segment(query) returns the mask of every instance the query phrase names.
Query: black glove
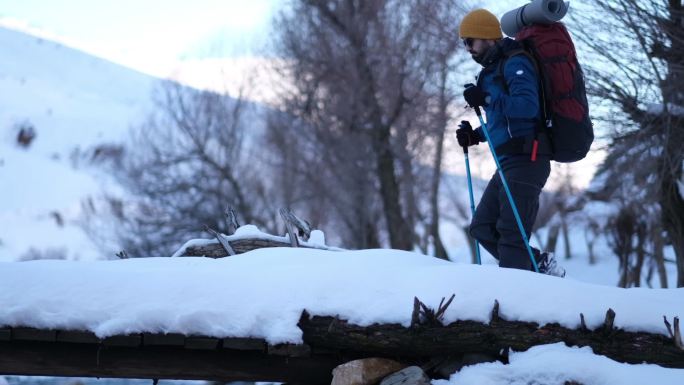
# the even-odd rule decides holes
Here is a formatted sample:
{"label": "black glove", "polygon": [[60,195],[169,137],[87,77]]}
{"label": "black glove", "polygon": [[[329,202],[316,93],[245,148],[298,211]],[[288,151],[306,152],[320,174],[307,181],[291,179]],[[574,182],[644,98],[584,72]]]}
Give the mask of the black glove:
{"label": "black glove", "polygon": [[474,145],[478,145],[482,141],[478,133],[474,131],[471,125],[468,121],[461,121],[456,132],[457,140],[461,147],[468,147]]}
{"label": "black glove", "polygon": [[463,93],[464,98],[469,105],[474,108],[481,106],[485,106],[488,104],[486,100],[489,94],[485,92],[478,86],[471,84],[467,84],[465,89]]}

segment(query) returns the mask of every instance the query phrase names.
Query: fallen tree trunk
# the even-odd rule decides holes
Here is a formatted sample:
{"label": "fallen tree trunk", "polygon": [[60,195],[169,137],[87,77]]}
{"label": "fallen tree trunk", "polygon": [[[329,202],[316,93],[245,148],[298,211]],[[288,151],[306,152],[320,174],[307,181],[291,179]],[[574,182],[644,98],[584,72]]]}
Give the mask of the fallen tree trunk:
{"label": "fallen tree trunk", "polygon": [[[290,241],[284,238],[283,241],[268,239],[251,238],[253,239],[242,239],[227,241],[235,252],[237,254],[239,254],[261,248],[278,247],[292,247]],[[189,257],[198,257],[203,256],[213,258],[220,258],[228,256],[228,252],[219,242],[202,245],[196,245],[188,246],[182,254],[182,256]],[[304,244],[299,244],[299,247],[304,248],[315,248]],[[329,249],[324,247],[314,247],[318,249]]]}
{"label": "fallen tree trunk", "polygon": [[635,364],[646,362],[674,368],[684,368],[684,350],[676,345],[674,339],[662,335],[616,329],[612,325],[615,313],[609,310],[603,327],[595,330],[581,329],[568,329],[557,324],[548,324],[540,327],[537,323],[503,320],[498,315],[498,304],[496,304],[490,324],[468,321],[458,321],[445,326],[418,325],[410,328],[397,324],[379,324],[363,327],[332,317],[311,316],[304,311],[299,323],[305,343],[315,348],[330,348],[349,354],[362,356],[370,354],[386,357],[399,357],[405,359],[413,359],[469,353],[482,353],[497,356],[505,356],[509,348],[519,352],[536,345],[563,342],[571,346],[590,346],[596,354],[604,355],[616,361]]}

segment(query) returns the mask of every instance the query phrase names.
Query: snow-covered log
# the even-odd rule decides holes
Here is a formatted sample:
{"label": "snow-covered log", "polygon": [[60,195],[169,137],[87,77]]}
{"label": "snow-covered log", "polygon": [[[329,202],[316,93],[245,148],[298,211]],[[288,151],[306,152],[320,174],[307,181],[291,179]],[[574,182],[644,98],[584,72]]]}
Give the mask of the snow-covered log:
{"label": "snow-covered log", "polygon": [[609,309],[603,326],[592,331],[584,327],[576,330],[563,327],[557,324],[547,324],[543,326],[533,322],[507,321],[498,315],[498,302],[494,307],[490,324],[471,321],[457,321],[445,326],[431,325],[419,325],[409,328],[396,324],[378,324],[362,327],[334,317],[312,316],[304,311],[299,323],[305,342],[312,347],[333,349],[356,355],[374,355],[387,357],[420,358],[445,356],[469,353],[483,353],[495,356],[506,355],[509,349],[523,351],[537,345],[564,342],[571,346],[589,346],[597,353],[623,363],[652,363],[667,367],[684,368],[684,349],[676,345],[676,338],[668,338],[662,335],[639,332],[629,332],[612,327],[615,313]]}
{"label": "snow-covered log", "polygon": [[[277,249],[264,249],[226,258],[137,258],[93,262],[71,261],[41,261],[0,264],[0,374],[197,379],[330,383],[330,372],[335,366],[355,358],[387,356],[408,364],[423,364],[448,355],[460,360],[459,352],[502,356],[509,347],[520,352],[533,345],[563,341],[568,344],[593,348],[595,352],[623,362],[649,362],[684,368],[684,353],[679,322],[671,317],[684,315],[681,289],[658,290],[610,288],[511,269],[448,262],[416,253],[393,250],[324,251],[311,249],[285,247]],[[245,226],[226,238],[232,241],[262,235]],[[320,237],[312,233],[311,245],[324,245]],[[321,317],[302,316],[304,310]],[[668,316],[669,331],[663,321],[663,314]],[[491,310],[496,299],[502,307]],[[607,308],[615,309],[606,317]]]}

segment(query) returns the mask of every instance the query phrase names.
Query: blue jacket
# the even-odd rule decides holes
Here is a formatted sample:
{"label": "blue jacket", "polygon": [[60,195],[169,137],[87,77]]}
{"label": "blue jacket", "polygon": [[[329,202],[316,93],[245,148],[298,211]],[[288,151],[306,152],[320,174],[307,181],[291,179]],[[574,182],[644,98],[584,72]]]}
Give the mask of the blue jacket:
{"label": "blue jacket", "polygon": [[[528,136],[534,133],[536,127],[540,122],[539,89],[538,77],[534,65],[527,56],[520,54],[511,56],[505,59],[505,53],[521,48],[519,43],[509,38],[505,38],[492,47],[483,60],[484,68],[478,76],[478,84],[485,92],[489,94],[488,105],[484,107],[487,120],[487,128],[492,143],[495,148],[503,144],[512,138]],[[505,60],[503,69],[504,79],[500,79],[501,70],[499,68],[501,60]],[[477,130],[481,138],[485,141],[485,136],[480,126]],[[508,88],[508,94],[504,89],[502,81],[506,81]]]}

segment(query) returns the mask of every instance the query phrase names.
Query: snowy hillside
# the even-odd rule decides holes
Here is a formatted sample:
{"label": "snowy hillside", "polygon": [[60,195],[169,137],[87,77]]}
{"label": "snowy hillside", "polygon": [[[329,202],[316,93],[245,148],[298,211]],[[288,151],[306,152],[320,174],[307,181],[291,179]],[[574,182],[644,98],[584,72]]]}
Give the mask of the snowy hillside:
{"label": "snowy hillside", "polygon": [[[139,123],[149,109],[152,91],[158,80],[148,76],[47,40],[4,28],[0,29],[0,128],[0,260],[11,260],[49,254],[59,257],[91,259],[101,257],[96,249],[74,222],[78,216],[82,199],[100,191],[101,186],[106,184],[106,178],[87,166],[92,159],[93,146],[121,140],[131,125]],[[36,136],[27,148],[17,145],[17,136],[21,128],[33,127]]]}

